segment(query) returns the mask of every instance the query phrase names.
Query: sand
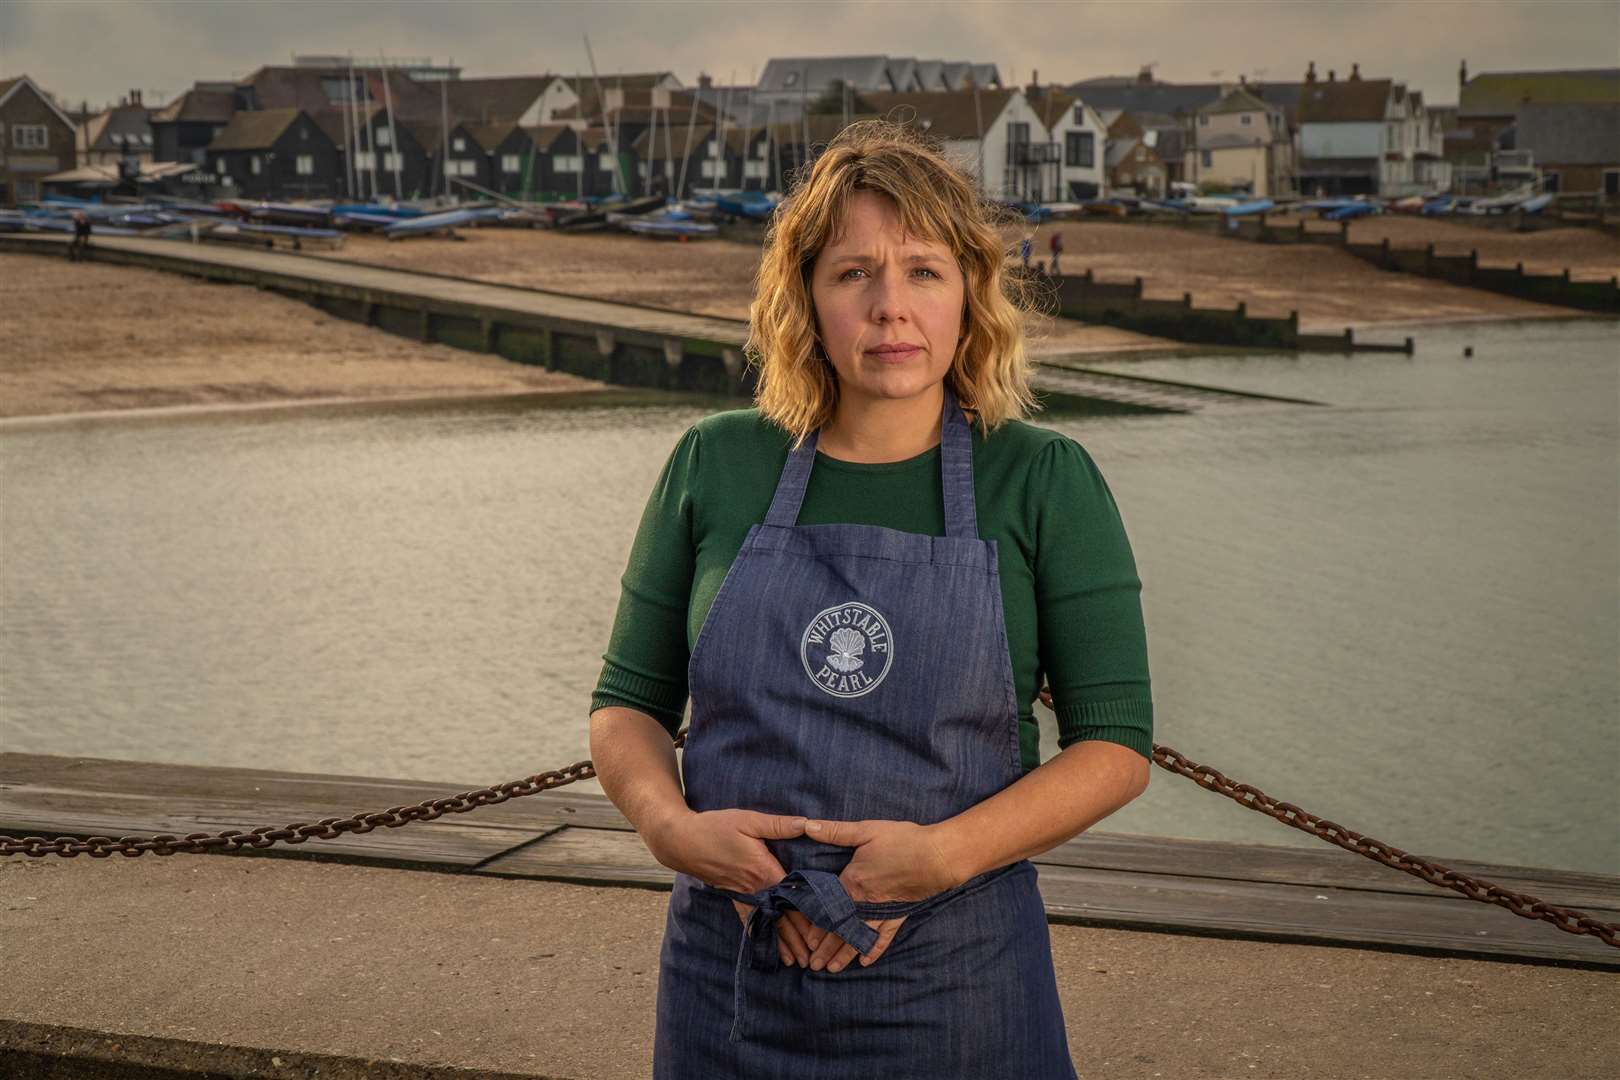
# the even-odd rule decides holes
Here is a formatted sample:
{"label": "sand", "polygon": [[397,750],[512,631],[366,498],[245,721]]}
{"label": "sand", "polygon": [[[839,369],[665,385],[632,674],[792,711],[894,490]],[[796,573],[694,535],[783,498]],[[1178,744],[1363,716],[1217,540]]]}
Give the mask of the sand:
{"label": "sand", "polygon": [[440,345],[426,345],[332,317],[304,303],[241,286],[209,284],[164,272],[39,256],[0,254],[0,291],[7,314],[6,345],[0,352],[0,417],[69,414],[118,409],[527,393],[607,388],[603,383]]}

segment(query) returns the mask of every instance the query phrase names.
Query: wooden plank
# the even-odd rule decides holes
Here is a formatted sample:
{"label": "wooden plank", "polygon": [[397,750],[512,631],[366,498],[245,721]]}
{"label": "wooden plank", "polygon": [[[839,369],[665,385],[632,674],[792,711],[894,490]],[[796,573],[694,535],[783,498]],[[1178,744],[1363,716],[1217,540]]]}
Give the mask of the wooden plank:
{"label": "wooden plank", "polygon": [[[1033,859],[1040,866],[1166,874],[1242,881],[1462,896],[1323,841],[1316,848],[1095,833],[1086,833]],[[1606,875],[1553,869],[1500,866],[1426,855],[1431,861],[1554,904],[1579,908],[1607,921],[1620,916],[1620,880]]]}
{"label": "wooden plank", "polygon": [[675,874],[654,860],[637,833],[618,830],[565,827],[529,845],[501,856],[478,868],[477,873],[601,884],[630,884],[671,889]]}
{"label": "wooden plank", "polygon": [[1545,922],[1522,918],[1497,906],[1439,894],[1421,895],[1187,878],[1041,866],[1040,884],[1050,920],[1082,924],[1160,930],[1195,930],[1277,940],[1351,944],[1509,958],[1570,961],[1620,969],[1620,951],[1594,937],[1569,934]]}

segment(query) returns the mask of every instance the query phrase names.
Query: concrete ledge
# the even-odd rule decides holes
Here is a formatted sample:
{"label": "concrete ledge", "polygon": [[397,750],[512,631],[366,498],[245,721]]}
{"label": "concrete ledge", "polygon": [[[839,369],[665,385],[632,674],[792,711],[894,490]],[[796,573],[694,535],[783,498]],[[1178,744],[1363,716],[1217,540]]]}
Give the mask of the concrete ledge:
{"label": "concrete ledge", "polygon": [[[200,1077],[401,1080],[452,1078],[638,1080],[650,1074],[658,957],[667,893],[281,859],[178,855],[140,858],[6,860],[0,863],[0,941],[4,941],[4,977],[0,981],[0,1075],[9,1080],[196,1080]],[[1610,1075],[1612,1031],[1620,1018],[1620,997],[1612,972],[1062,925],[1049,927],[1071,1049],[1082,1077],[1116,1080],[1447,1078],[1499,1076],[1525,1080],[1582,1080]]]}

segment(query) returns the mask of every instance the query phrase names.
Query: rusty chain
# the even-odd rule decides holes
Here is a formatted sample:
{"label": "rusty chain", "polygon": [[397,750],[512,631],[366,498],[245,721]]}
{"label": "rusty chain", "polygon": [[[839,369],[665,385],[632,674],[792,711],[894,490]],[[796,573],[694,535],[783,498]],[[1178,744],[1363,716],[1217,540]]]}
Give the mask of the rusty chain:
{"label": "rusty chain", "polygon": [[[144,839],[93,836],[86,839],[0,836],[0,857],[17,855],[107,858],[116,853],[125,855],[232,852],[248,847],[265,849],[277,843],[298,844],[313,839],[334,839],[346,833],[364,834],[380,826],[398,827],[550,790],[597,776],[589,760],[515,781],[385,811],[280,827],[264,826],[248,832],[229,830],[221,833],[163,834]],[[1603,923],[1580,911],[1550,904],[1533,896],[1521,894],[1421,858],[1280,801],[1247,784],[1233,782],[1218,770],[1197,764],[1174,750],[1154,743],[1152,754],[1155,764],[1282,823],[1440,887],[1452,889],[1473,900],[1499,905],[1524,918],[1546,921],[1571,934],[1595,936],[1611,947],[1620,948],[1620,926]],[[682,729],[673,744],[683,746],[688,729]]]}

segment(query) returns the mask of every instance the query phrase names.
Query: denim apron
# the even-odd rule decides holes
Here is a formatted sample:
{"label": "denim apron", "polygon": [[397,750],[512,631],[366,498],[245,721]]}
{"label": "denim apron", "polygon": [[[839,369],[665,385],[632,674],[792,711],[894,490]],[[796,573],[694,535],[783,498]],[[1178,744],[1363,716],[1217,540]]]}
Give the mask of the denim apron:
{"label": "denim apron", "polygon": [[[795,525],[817,451],[815,433],[788,455],[767,518],[751,527],[706,616],[688,664],[691,718],[683,759],[686,801],[696,811],[737,808],[831,820],[889,819],[929,824],[957,815],[1021,777],[1015,685],[1006,641],[996,542],[978,538],[969,426],[947,385],[940,448],[946,536],[940,537],[857,524]],[[837,877],[855,851],[800,837],[764,841],[787,873],[782,881],[756,894],[733,893],[677,873],[661,949],[654,1060],[658,1080],[838,1080],[856,1077],[1074,1079],[1035,868],[1027,859],[981,874],[954,888],[919,901],[854,902]],[[781,964],[775,922],[788,907],[865,953],[877,938],[863,920],[908,916],[882,957],[869,967],[853,962],[838,974]],[[745,927],[733,899],[753,905]]]}

